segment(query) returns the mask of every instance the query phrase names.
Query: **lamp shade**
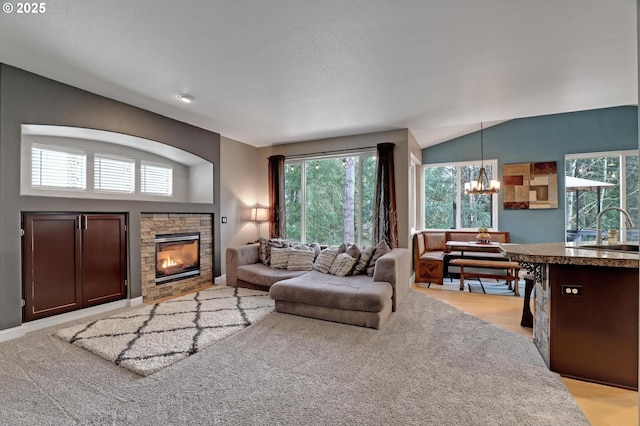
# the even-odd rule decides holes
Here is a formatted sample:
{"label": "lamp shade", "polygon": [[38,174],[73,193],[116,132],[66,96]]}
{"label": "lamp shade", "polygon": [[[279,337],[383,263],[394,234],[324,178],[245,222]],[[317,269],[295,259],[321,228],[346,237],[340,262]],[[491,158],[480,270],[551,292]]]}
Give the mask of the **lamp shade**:
{"label": "lamp shade", "polygon": [[268,219],[268,209],[263,207],[255,207],[251,209],[251,220],[253,221],[260,222],[267,221]]}

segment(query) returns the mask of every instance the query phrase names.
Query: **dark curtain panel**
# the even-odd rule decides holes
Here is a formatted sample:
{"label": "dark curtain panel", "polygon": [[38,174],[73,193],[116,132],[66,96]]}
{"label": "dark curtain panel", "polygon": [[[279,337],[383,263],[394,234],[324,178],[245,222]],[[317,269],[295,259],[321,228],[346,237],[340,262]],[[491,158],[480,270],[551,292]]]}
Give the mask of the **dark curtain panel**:
{"label": "dark curtain panel", "polygon": [[398,238],[397,215],[394,170],[393,143],[382,143],[377,145],[377,163],[376,186],[374,212],[374,228],[373,232],[374,244],[384,239],[392,249],[398,247]]}
{"label": "dark curtain panel", "polygon": [[284,171],[285,157],[281,155],[276,155],[268,158],[269,199],[269,208],[270,238],[274,238],[285,237],[285,203],[284,180]]}

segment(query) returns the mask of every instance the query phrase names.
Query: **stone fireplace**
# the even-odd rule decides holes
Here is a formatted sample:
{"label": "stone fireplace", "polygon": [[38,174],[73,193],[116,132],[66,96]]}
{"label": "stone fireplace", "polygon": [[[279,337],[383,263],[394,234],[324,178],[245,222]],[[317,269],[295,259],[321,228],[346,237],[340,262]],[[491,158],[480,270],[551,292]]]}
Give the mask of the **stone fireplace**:
{"label": "stone fireplace", "polygon": [[[167,297],[173,296],[213,284],[213,223],[211,214],[171,213],[142,213],[141,218],[141,262],[142,296],[144,302],[152,302]],[[194,248],[197,244],[197,252],[194,253]]]}

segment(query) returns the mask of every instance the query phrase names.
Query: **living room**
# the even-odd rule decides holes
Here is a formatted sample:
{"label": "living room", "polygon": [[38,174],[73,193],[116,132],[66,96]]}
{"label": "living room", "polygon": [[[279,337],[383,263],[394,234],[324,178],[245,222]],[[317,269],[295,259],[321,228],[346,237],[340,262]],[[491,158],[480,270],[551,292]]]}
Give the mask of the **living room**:
{"label": "living room", "polygon": [[[324,121],[337,123],[332,129],[314,120],[324,115],[319,109],[330,110],[325,103],[304,119],[293,113],[291,104],[277,106],[277,112],[290,111],[286,119],[265,107],[257,112],[248,100],[242,106],[230,103],[235,93],[217,82],[211,85],[223,95],[204,96],[197,85],[166,83],[177,93],[193,93],[193,104],[178,104],[174,94],[163,93],[161,102],[147,94],[135,100],[133,87],[143,74],[126,77],[112,95],[106,87],[118,85],[87,72],[71,82],[59,68],[46,66],[11,46],[6,41],[0,53],[0,174],[2,178],[0,228],[0,336],[27,329],[23,317],[23,251],[16,234],[23,225],[22,215],[37,212],[123,213],[127,216],[128,259],[126,293],[122,307],[142,302],[144,291],[143,218],[150,214],[203,215],[211,219],[211,278],[219,282],[225,278],[225,248],[242,245],[268,235],[268,225],[247,219],[250,208],[269,205],[267,158],[275,154],[294,159],[329,152],[371,149],[382,142],[394,142],[399,247],[410,248],[412,231],[424,227],[424,194],[419,192],[422,166],[476,160],[481,156],[479,123],[484,123],[484,158],[498,161],[498,173],[504,164],[555,160],[560,170],[568,154],[638,150],[637,72],[624,97],[616,90],[617,99],[609,103],[587,103],[580,109],[560,105],[573,97],[598,98],[598,94],[567,94],[564,100],[549,97],[548,110],[541,107],[545,101],[532,97],[537,113],[519,111],[527,100],[513,86],[508,90],[471,90],[446,96],[465,98],[471,106],[462,111],[457,105],[435,125],[426,119],[414,127],[408,118],[392,115],[383,123],[376,111],[369,111],[368,121],[350,120],[357,115],[355,110],[343,110]],[[194,155],[213,165],[211,191],[214,202],[175,202],[24,195],[20,188],[23,134],[20,127],[25,124],[94,129],[156,141]],[[562,200],[558,209],[517,211],[497,208],[498,230],[510,232],[512,243],[561,242],[565,237],[565,213]],[[404,88],[392,96],[368,97],[366,102],[397,103],[398,93],[423,92],[420,96],[408,95],[415,108],[426,116],[440,116],[437,108],[447,109],[450,98],[435,106],[416,107],[427,88],[419,85],[413,89]],[[14,19],[5,29],[3,40],[23,41],[24,21],[16,24],[17,15],[4,12],[3,21]],[[219,40],[246,24],[246,10],[234,10],[236,19],[222,26],[211,40]],[[483,111],[483,100],[497,95],[503,103],[502,116],[495,111],[473,114],[472,110]],[[244,86],[228,83],[238,91],[263,93],[265,80],[247,80]],[[376,64],[362,49],[342,58],[345,63]],[[353,19],[353,10],[340,9],[325,17],[326,11],[316,10],[329,22],[345,23],[340,13]],[[225,122],[227,111],[243,111],[238,115],[253,116],[254,123]],[[568,6],[557,11],[571,29],[580,28],[580,19],[571,20]],[[313,95],[322,100],[322,93],[334,84],[334,80],[320,80]],[[628,15],[629,5],[614,8],[607,23]],[[542,21],[546,4],[526,10]],[[476,21],[476,28],[488,28],[501,21],[494,16],[485,23]],[[257,2],[251,6],[273,18],[275,12]],[[630,44],[635,59],[635,38],[620,48],[627,57]],[[299,81],[283,67],[277,67],[284,79]],[[220,115],[206,122],[203,111],[221,111]],[[142,22],[140,33],[153,34],[151,23]],[[224,64],[226,73],[232,73],[236,68],[231,59]],[[511,29],[523,17],[513,10]],[[394,69],[392,56],[383,69],[391,74]],[[111,62],[124,61],[118,52],[111,52]],[[282,122],[279,133],[269,131],[275,121]],[[257,68],[261,62],[256,59],[242,65]],[[43,14],[40,18],[54,17],[55,5],[50,5],[49,15]],[[500,17],[502,5],[495,2],[493,12]],[[209,25],[190,15],[200,29]],[[482,56],[466,52],[472,60],[482,62]],[[586,18],[590,23],[601,13],[591,12]],[[602,71],[603,82],[617,79]],[[489,82],[491,73],[483,68],[483,80]],[[516,103],[505,105],[505,98],[520,98]],[[339,33],[345,29],[339,24],[329,26]],[[29,46],[33,52],[42,52],[46,47]],[[330,76],[332,67],[317,63]],[[572,37],[571,42],[564,52],[577,48]],[[612,61],[608,51],[599,61]],[[107,60],[101,65],[116,74]],[[590,82],[591,91],[603,84]],[[618,46],[618,32],[610,45]],[[423,63],[421,69],[426,75],[429,67]],[[242,41],[226,40],[233,46]],[[266,89],[273,99],[279,95]],[[58,23],[66,20],[55,14]],[[564,196],[560,179],[560,199]],[[362,92],[349,92],[355,98]],[[357,79],[348,82],[357,87]]]}

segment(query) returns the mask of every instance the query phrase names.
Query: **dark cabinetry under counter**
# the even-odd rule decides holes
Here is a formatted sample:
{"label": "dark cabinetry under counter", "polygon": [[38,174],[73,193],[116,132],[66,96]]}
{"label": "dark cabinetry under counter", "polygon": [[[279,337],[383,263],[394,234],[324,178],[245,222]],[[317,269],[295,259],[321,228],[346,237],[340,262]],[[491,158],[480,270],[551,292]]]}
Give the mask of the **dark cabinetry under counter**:
{"label": "dark cabinetry under counter", "polygon": [[125,215],[117,213],[100,214],[96,213],[85,214],[69,213],[25,213],[23,217],[24,235],[23,240],[24,322],[126,298],[127,259],[125,223]]}
{"label": "dark cabinetry under counter", "polygon": [[625,388],[638,390],[638,269],[594,266],[549,264],[550,302],[550,369],[564,376]]}

